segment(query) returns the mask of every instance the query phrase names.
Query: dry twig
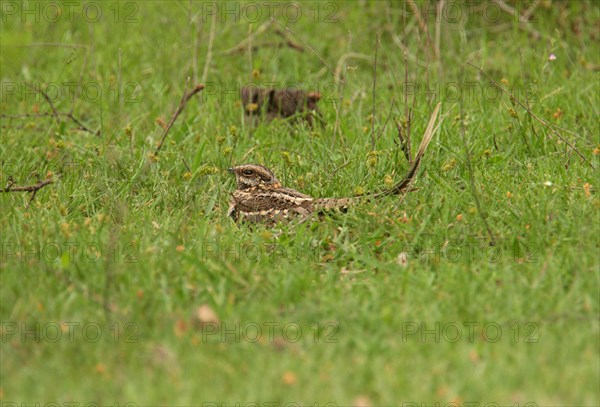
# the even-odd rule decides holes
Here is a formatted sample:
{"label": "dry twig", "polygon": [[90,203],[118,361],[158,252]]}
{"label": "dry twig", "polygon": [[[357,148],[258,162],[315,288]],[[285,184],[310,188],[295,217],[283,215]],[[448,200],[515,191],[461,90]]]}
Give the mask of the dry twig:
{"label": "dry twig", "polygon": [[544,120],[535,115],[527,106],[508,91],[491,78],[492,77],[482,69],[478,67],[469,61],[465,61],[470,65],[476,69],[481,73],[497,88],[502,92],[507,95],[524,109],[526,110],[529,115],[540,123],[563,142],[571,148],[586,162],[593,168],[595,168],[591,161],[584,156],[580,151],[576,149],[574,145],[567,140],[559,133],[548,123]]}
{"label": "dry twig", "polygon": [[205,83],[207,78],[208,72],[212,57],[212,52],[216,22],[217,13],[214,13],[211,22],[208,46],[202,78],[202,82]]}
{"label": "dry twig", "polygon": [[0,189],[0,192],[4,193],[15,192],[30,192],[32,193],[27,206],[29,206],[34,199],[38,191],[48,185],[53,183],[52,179],[41,180],[37,183],[33,185],[27,186],[16,186],[12,176],[9,176],[7,185],[4,189]]}
{"label": "dry twig", "polygon": [[376,107],[376,91],[377,69],[377,60],[379,45],[379,36],[377,33],[376,38],[375,49],[374,53],[373,74],[372,102],[371,128],[371,150],[375,150],[375,136],[374,129],[375,125]]}
{"label": "dry twig", "polygon": [[499,7],[501,9],[512,16],[517,18],[519,23],[519,27],[528,31],[537,38],[542,37],[542,34],[538,31],[531,27],[529,20],[539,2],[534,2],[526,11],[524,16],[519,13],[519,12],[509,5],[502,0],[493,0]]}
{"label": "dry twig", "polygon": [[378,142],[386,128],[392,113],[392,111],[395,105],[395,99],[392,99],[392,102],[391,102],[389,111],[385,121],[383,125],[379,131],[377,136],[375,139],[375,143]]}
{"label": "dry twig", "polygon": [[9,184],[5,188],[0,191],[4,193],[11,192],[35,192],[49,184],[53,183],[52,179],[48,179],[40,181],[36,184],[29,186],[14,186],[15,183],[11,176],[9,179]]}
{"label": "dry twig", "polygon": [[342,55],[337,62],[335,70],[333,74],[334,76],[334,85],[337,87],[339,83],[343,80],[342,75],[342,71],[345,66],[346,60],[352,58],[356,59],[371,60],[371,56],[364,54],[353,52],[349,52]]}
{"label": "dry twig", "polygon": [[297,43],[293,41],[285,35],[285,33],[278,29],[277,28],[274,32],[281,37],[282,37],[288,47],[296,50],[300,52],[304,52],[304,47]]}
{"label": "dry twig", "polygon": [[428,146],[437,130],[440,126],[443,119],[436,125],[438,114],[442,103],[438,103],[434,109],[427,126],[422,140],[416,155],[404,179],[389,189],[383,191],[372,195],[373,197],[399,194],[408,190],[420,166],[422,158]]}
{"label": "dry twig", "polygon": [[264,23],[255,31],[235,46],[231,48],[221,52],[221,54],[229,55],[230,54],[234,54],[247,49],[247,44],[251,43],[254,37],[256,37],[266,30],[273,22],[273,20],[269,20]]}
{"label": "dry twig", "polygon": [[425,35],[426,43],[433,55],[436,57],[436,52],[434,44],[431,41],[427,24],[422,17],[421,13],[417,4],[412,0],[406,0],[408,4],[411,8],[414,15],[417,20],[419,28]]}
{"label": "dry twig", "polygon": [[[396,125],[398,136],[398,143],[401,149],[405,156],[406,160],[410,163],[412,162],[412,156],[410,138],[409,129],[407,126],[405,132],[405,124],[400,122],[396,121]],[[408,114],[411,115],[412,111]]]}
{"label": "dry twig", "polygon": [[435,37],[435,43],[434,47],[436,59],[439,61],[440,59],[440,51],[441,29],[441,24],[443,20],[443,16],[445,4],[445,0],[439,0],[437,7],[436,14]]}
{"label": "dry twig", "polygon": [[10,115],[2,114],[0,117],[12,119],[40,117],[53,117],[58,125],[61,123],[61,117],[66,117],[79,126],[77,129],[83,131],[96,135],[100,135],[100,131],[93,131],[86,126],[77,118],[72,114],[73,108],[69,113],[59,112],[57,109],[48,94],[40,87],[36,87],[26,83],[26,86],[42,95],[50,107],[51,113],[18,114],[16,115]]}
{"label": "dry twig", "polygon": [[411,142],[411,138],[412,110],[408,104],[408,59],[407,52],[404,52],[404,71],[405,75],[404,82],[404,93],[405,115],[405,127],[406,132],[404,134],[404,128],[397,125],[399,141],[402,149],[408,162],[412,162]]}
{"label": "dry twig", "polygon": [[291,34],[304,44],[314,55],[318,57],[321,62],[330,72],[330,73],[334,73],[330,67],[323,57],[317,53],[315,49],[312,47],[305,41],[296,34],[292,29],[273,18],[272,21],[274,22],[287,32]]}
{"label": "dry twig", "polygon": [[190,80],[189,76],[184,87],[184,92],[182,98],[178,107],[174,113],[169,123],[166,128],[154,154],[156,156],[157,156],[162,147],[167,136],[176,119],[180,115],[189,99],[199,92],[204,89],[204,85],[200,84],[196,85],[189,93],[186,93]]}
{"label": "dry twig", "polygon": [[59,114],[54,105],[51,99],[48,95],[43,89],[39,88],[37,88],[31,85],[26,83],[25,85],[29,88],[41,94],[45,100],[46,100],[50,107],[57,123],[60,123]]}

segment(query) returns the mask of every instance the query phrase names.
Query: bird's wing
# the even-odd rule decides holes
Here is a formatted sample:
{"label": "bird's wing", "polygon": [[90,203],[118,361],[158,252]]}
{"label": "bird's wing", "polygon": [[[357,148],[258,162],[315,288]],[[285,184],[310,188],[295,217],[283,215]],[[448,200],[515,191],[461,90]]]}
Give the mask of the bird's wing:
{"label": "bird's wing", "polygon": [[312,197],[310,196],[289,188],[282,187],[275,190],[275,191],[289,195],[297,198],[308,199],[312,199]]}
{"label": "bird's wing", "polygon": [[312,213],[312,206],[313,198],[295,191],[284,188],[275,189],[263,192],[247,193],[242,193],[234,192],[233,199],[236,211],[246,220],[254,222],[276,221],[298,216],[306,216]]}

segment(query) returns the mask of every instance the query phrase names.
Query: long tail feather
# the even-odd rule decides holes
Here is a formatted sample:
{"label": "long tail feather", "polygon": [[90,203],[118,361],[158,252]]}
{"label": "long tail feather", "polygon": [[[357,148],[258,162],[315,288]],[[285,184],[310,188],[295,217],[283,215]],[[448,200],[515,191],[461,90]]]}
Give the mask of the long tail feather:
{"label": "long tail feather", "polygon": [[415,157],[412,165],[402,181],[390,188],[381,192],[371,195],[375,197],[399,194],[406,190],[412,182],[419,168],[423,156],[435,132],[439,126],[434,127],[437,120],[437,118],[441,104],[442,103],[438,103],[433,111],[417,153]]}
{"label": "long tail feather", "polygon": [[315,212],[320,212],[332,210],[344,210],[350,205],[355,203],[359,200],[402,193],[409,187],[417,172],[422,158],[439,125],[435,126],[441,103],[438,103],[433,112],[412,165],[402,181],[391,188],[378,193],[369,194],[350,198],[325,198],[315,199],[313,203]]}

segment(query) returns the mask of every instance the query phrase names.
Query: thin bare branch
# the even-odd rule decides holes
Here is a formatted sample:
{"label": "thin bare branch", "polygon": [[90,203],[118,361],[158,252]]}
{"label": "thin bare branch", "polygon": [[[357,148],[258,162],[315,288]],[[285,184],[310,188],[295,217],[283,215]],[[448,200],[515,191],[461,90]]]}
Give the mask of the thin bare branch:
{"label": "thin bare branch", "polygon": [[380,35],[376,34],[376,39],[374,55],[373,72],[372,102],[371,128],[371,150],[375,150],[375,130],[376,104],[376,91],[377,69],[377,60],[379,45],[379,36]]}
{"label": "thin bare branch", "polygon": [[38,191],[48,185],[53,183],[52,179],[41,180],[37,183],[33,185],[27,186],[15,186],[15,183],[12,177],[9,177],[7,186],[3,189],[0,189],[0,192],[4,193],[15,192],[31,192],[31,196],[27,204],[27,208],[32,203]]}
{"label": "thin bare branch", "polygon": [[216,23],[216,19],[217,13],[214,13],[211,20],[211,24],[209,38],[208,48],[205,60],[205,64],[202,78],[202,82],[205,83],[207,78],[208,72],[212,57],[212,50],[214,39],[214,35]]}
{"label": "thin bare branch", "polygon": [[469,174],[469,183],[472,195],[476,205],[478,214],[479,214],[483,222],[490,239],[490,245],[495,246],[496,243],[494,235],[488,223],[487,219],[487,215],[483,212],[475,186],[474,181],[474,175],[472,166],[470,156],[468,145],[465,134],[464,125],[461,114],[461,133],[465,149],[465,156],[468,170]]}
{"label": "thin bare branch", "polygon": [[528,8],[523,14],[523,18],[527,20],[528,21],[531,17],[539,5],[541,1],[542,0],[535,0]]}
{"label": "thin bare branch", "polygon": [[41,94],[45,100],[46,100],[50,107],[57,123],[60,123],[59,114],[53,103],[51,99],[48,95],[42,88],[42,87],[37,88],[27,83],[25,83],[26,86],[31,89]]}
{"label": "thin bare branch", "polygon": [[[523,58],[521,50],[519,50],[520,60],[521,73],[521,77],[523,82],[525,98],[527,109],[530,109],[530,106],[529,99],[526,87],[523,64]],[[537,138],[538,136],[533,121],[532,122],[531,117],[530,115],[529,120],[531,125],[531,129],[533,133]]]}
{"label": "thin bare branch", "polygon": [[187,89],[191,78],[188,77],[185,85],[183,94],[179,105],[166,128],[154,154],[157,156],[162,147],[167,136],[176,119],[180,115],[189,99],[203,89],[204,89],[204,85],[200,84],[196,85],[188,94]]}
{"label": "thin bare branch", "polygon": [[[410,140],[410,136],[408,136],[408,129],[406,126],[406,122],[403,123],[396,120],[396,124],[398,136],[398,143],[402,152],[403,152],[406,159],[409,163],[412,163],[412,154]],[[409,118],[410,115],[412,111],[409,111]]]}
{"label": "thin bare branch", "polygon": [[430,37],[426,21],[422,17],[421,13],[417,4],[412,0],[405,0],[411,8],[414,15],[418,23],[419,28],[423,33],[425,35],[426,43],[432,53],[436,58],[436,52],[433,44]]}
{"label": "thin bare branch", "polygon": [[69,113],[65,115],[69,118],[79,126],[78,130],[88,132],[95,135],[99,135],[99,130],[95,132],[91,130],[87,127],[71,113]]}
{"label": "thin bare branch", "polygon": [[221,52],[221,54],[234,54],[238,52],[243,51],[247,49],[247,45],[257,36],[266,30],[273,22],[273,20],[269,20],[264,23],[255,31],[235,46],[231,48]]}
{"label": "thin bare branch", "polygon": [[36,47],[48,47],[71,48],[89,48],[89,45],[79,44],[56,43],[46,42],[40,42],[36,43],[8,45],[3,44],[3,47],[13,47],[17,48]]}
{"label": "thin bare branch", "polygon": [[527,111],[528,114],[540,123],[545,127],[553,134],[570,147],[586,162],[593,168],[595,168],[591,161],[584,156],[581,152],[575,148],[575,146],[566,139],[559,133],[548,123],[544,120],[535,115],[527,106],[508,91],[491,78],[492,77],[482,69],[478,67],[469,61],[465,61],[470,65],[476,69],[481,73],[497,88],[502,92],[507,95],[511,97],[514,101]]}
{"label": "thin bare branch", "polygon": [[186,162],[184,158],[182,156],[182,160],[184,165],[189,173],[191,173],[192,172],[189,166]]}
{"label": "thin bare branch", "polygon": [[337,87],[341,79],[341,74],[347,59],[354,58],[356,59],[371,60],[371,56],[364,54],[353,52],[349,52],[342,55],[339,59],[336,65],[336,68],[334,72],[334,82]]}
{"label": "thin bare branch", "polygon": [[445,0],[439,0],[437,7],[436,15],[435,36],[435,43],[434,47],[436,59],[439,60],[440,58],[440,52],[441,30],[441,24],[443,20],[443,15],[445,4]]}
{"label": "thin bare branch", "polygon": [[22,118],[45,117],[53,117],[58,124],[62,123],[61,122],[60,117],[64,117],[68,118],[79,126],[77,130],[88,132],[95,135],[99,135],[100,131],[94,131],[90,129],[86,126],[78,119],[72,114],[73,107],[69,113],[59,112],[52,101],[52,100],[42,87],[37,87],[26,83],[25,85],[29,88],[41,94],[51,108],[51,113],[20,114],[14,115],[8,115],[2,114],[0,117],[5,118]]}
{"label": "thin bare branch", "polygon": [[323,57],[322,57],[315,51],[313,47],[297,35],[292,29],[273,18],[272,21],[274,22],[286,31],[290,33],[301,42],[307,48],[316,56],[317,56],[322,63],[333,75],[333,71]]}
{"label": "thin bare branch", "polygon": [[[24,114],[19,114],[13,115],[1,114],[0,117],[3,118],[13,119],[28,118],[49,117],[55,117],[54,113],[26,113]],[[67,114],[67,113],[59,113],[59,115],[64,116],[68,115]]]}
{"label": "thin bare branch", "polygon": [[542,34],[531,26],[529,19],[535,8],[528,10],[529,14],[525,17],[512,7],[506,3],[502,0],[493,0],[499,7],[501,9],[512,16],[517,18],[519,23],[519,27],[528,31],[536,37],[538,38],[542,37]]}
{"label": "thin bare branch", "polygon": [[387,116],[383,126],[381,127],[380,131],[379,131],[375,141],[378,142],[381,137],[385,129],[386,128],[392,113],[393,108],[395,105],[395,99],[393,99],[391,105],[390,103],[390,108]]}
{"label": "thin bare branch", "polygon": [[[197,83],[198,79],[198,55],[200,39],[202,31],[201,28],[200,19],[198,19],[196,15],[195,17],[190,17],[190,21],[192,36],[192,62],[192,79],[193,83]],[[190,8],[190,14],[191,16],[192,1],[190,0],[189,6]]]}
{"label": "thin bare branch", "polygon": [[277,29],[273,31],[278,35],[283,38],[287,46],[300,52],[304,52],[304,47],[299,44],[296,43],[289,38],[288,37],[284,32],[278,29]]}
{"label": "thin bare branch", "polygon": [[292,46],[288,43],[284,42],[285,43],[279,42],[265,42],[255,45],[248,45],[248,48],[237,50],[229,54],[230,55],[238,53],[240,54],[244,52],[248,52],[249,49],[253,52],[260,50],[262,48],[282,48],[286,47],[295,49],[300,52],[304,51],[295,47],[297,46]]}
{"label": "thin bare branch", "polygon": [[[408,161],[411,162],[412,160],[411,143],[411,109],[408,104],[408,61],[407,54],[405,51],[404,56],[405,79],[404,88],[405,117],[406,132],[403,135],[402,128],[398,128],[400,141],[403,150]],[[414,98],[413,101],[414,104]]]}
{"label": "thin bare branch", "polygon": [[[334,75],[334,89],[337,89],[338,96],[332,141],[332,149],[335,147],[336,139],[341,129],[341,111],[343,103],[343,99],[345,88],[345,77],[347,69],[345,62],[346,58],[350,57],[353,53],[345,53],[338,61]],[[347,49],[350,50],[351,48],[353,38],[351,32],[348,32],[348,42]],[[342,69],[344,69],[343,77],[342,74]],[[366,58],[370,58],[368,56],[364,55]],[[340,137],[343,143],[344,139]],[[360,56],[364,54],[356,54]]]}

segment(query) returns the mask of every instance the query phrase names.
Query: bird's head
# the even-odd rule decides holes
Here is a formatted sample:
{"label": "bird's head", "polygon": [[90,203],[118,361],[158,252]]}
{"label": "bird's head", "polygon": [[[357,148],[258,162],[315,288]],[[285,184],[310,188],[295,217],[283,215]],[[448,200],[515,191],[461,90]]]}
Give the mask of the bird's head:
{"label": "bird's head", "polygon": [[227,169],[229,172],[235,174],[237,185],[237,189],[242,190],[254,187],[261,186],[269,188],[277,188],[281,186],[279,181],[275,176],[272,171],[262,165],[252,164],[244,164]]}

